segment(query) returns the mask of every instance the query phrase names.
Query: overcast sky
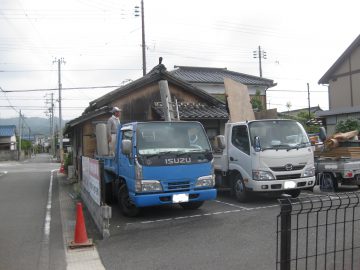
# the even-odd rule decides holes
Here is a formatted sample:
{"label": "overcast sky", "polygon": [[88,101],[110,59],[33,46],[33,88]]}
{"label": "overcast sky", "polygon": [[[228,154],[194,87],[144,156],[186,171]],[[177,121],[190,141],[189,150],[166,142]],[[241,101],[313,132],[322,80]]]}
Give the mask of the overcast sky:
{"label": "overcast sky", "polygon": [[[263,77],[274,80],[278,85],[268,92],[268,106],[282,111],[287,110],[286,103],[290,102],[292,110],[307,107],[307,82],[310,86],[311,106],[319,105],[324,109],[328,109],[327,87],[316,84],[322,76],[359,34],[359,1],[276,1],[260,0],[256,1],[228,0],[219,1],[191,0],[144,0],[147,65],[147,72],[158,63],[158,57],[163,56],[163,64],[170,70],[176,65],[183,66],[224,67],[233,71],[259,76],[258,59],[253,59],[253,52],[260,45],[267,55],[267,59],[263,59]],[[139,0],[0,0],[0,86],[4,91],[57,88],[58,84],[57,65],[53,63],[54,59],[63,57],[66,63],[61,65],[62,88],[119,85],[142,76],[141,36],[141,18],[134,16],[134,6],[141,6]],[[58,98],[58,91],[0,93],[0,119],[17,116],[20,109],[26,117],[45,117],[46,100],[54,92],[54,98]],[[110,88],[97,89],[62,90],[63,119],[69,120],[79,116],[90,101],[114,89]]]}

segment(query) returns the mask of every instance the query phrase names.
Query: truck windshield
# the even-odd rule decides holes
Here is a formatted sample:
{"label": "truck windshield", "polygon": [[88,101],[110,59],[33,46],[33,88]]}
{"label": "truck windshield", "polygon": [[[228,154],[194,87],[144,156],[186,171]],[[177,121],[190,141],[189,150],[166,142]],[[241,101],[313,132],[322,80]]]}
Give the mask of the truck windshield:
{"label": "truck windshield", "polygon": [[151,123],[139,123],[137,129],[137,150],[140,155],[174,154],[197,153],[206,153],[211,152],[210,145],[204,130],[200,123],[194,122],[153,122]]}
{"label": "truck windshield", "polygon": [[272,121],[255,121],[249,124],[249,130],[251,138],[251,142],[254,147],[255,143],[255,137],[258,136],[260,140],[261,150],[272,149],[296,149],[311,146],[307,135],[301,124],[295,121],[289,120],[274,120]]}

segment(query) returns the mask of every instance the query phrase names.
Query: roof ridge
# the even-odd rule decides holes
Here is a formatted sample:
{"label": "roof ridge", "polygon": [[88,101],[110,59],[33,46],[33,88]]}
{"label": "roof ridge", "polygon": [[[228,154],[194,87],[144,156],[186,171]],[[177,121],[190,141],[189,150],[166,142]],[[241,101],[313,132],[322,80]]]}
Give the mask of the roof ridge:
{"label": "roof ridge", "polygon": [[226,67],[222,68],[214,67],[207,67],[191,66],[179,66],[175,65],[174,68],[185,69],[196,69],[211,70],[217,70],[226,71],[227,69]]}

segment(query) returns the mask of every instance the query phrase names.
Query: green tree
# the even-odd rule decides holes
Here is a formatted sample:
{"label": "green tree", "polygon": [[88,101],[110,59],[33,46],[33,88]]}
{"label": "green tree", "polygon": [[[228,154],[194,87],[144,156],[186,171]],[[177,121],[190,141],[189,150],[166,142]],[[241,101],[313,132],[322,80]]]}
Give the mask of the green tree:
{"label": "green tree", "polygon": [[258,90],[256,90],[256,94],[255,95],[251,100],[252,108],[256,111],[260,111],[264,109],[261,99],[260,95],[260,91]]}
{"label": "green tree", "polygon": [[359,120],[358,120],[354,118],[347,118],[349,119],[339,121],[336,125],[335,128],[336,132],[347,132],[351,131],[356,130],[360,131],[360,124]]}
{"label": "green tree", "polygon": [[296,120],[300,122],[304,127],[307,133],[317,133],[319,132],[319,128],[318,126],[310,125],[308,123],[309,120],[315,118],[315,114],[311,112],[309,117],[309,112],[304,110],[304,111],[299,112],[296,117]]}

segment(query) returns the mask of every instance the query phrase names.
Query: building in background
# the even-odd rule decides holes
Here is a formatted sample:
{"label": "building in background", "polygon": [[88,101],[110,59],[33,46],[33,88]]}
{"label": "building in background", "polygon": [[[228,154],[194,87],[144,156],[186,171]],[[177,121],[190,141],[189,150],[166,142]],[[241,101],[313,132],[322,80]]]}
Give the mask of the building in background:
{"label": "building in background", "polygon": [[171,74],[180,79],[202,90],[224,102],[225,85],[224,87],[224,78],[229,78],[235,81],[246,85],[251,99],[255,97],[255,96],[258,91],[263,108],[266,109],[267,100],[266,97],[266,90],[277,85],[273,80],[237,72],[231,71],[226,68],[212,68],[206,67],[184,66],[175,66],[174,70],[170,71]]}
{"label": "building in background", "polygon": [[16,126],[14,125],[0,125],[0,161],[13,160],[17,160],[18,158],[16,132]]}
{"label": "building in background", "polygon": [[329,111],[316,112],[316,116],[324,119],[327,127],[327,132],[330,134],[334,133],[336,124],[340,121],[349,118],[355,118],[360,120],[360,34],[321,78],[318,83],[328,85]]}

